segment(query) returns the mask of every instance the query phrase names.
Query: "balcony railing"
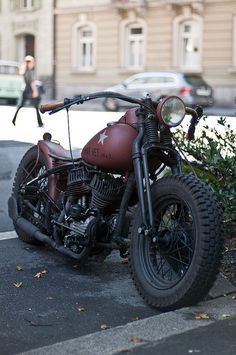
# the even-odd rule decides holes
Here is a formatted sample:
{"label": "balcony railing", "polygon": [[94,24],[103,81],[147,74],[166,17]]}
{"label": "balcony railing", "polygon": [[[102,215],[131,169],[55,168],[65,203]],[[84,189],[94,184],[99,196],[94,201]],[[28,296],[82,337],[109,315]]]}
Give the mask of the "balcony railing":
{"label": "balcony railing", "polygon": [[205,0],[110,0],[113,7],[121,9],[125,9],[137,6],[143,6],[147,7],[149,4],[164,5],[170,5],[181,6],[185,5],[196,6],[201,6],[204,4]]}
{"label": "balcony railing", "polygon": [[148,2],[148,0],[111,0],[111,3],[113,7],[124,9],[124,8],[128,8],[136,6],[146,6]]}

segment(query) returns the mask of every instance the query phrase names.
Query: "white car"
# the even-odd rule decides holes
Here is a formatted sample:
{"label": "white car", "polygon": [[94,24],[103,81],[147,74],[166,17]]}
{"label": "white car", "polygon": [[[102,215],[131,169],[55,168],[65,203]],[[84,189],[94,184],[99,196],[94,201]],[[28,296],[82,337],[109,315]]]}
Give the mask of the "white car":
{"label": "white car", "polygon": [[[207,84],[200,74],[196,74],[167,71],[163,71],[161,72],[144,72],[133,75],[121,83],[106,89],[106,91],[111,91],[137,98],[138,99],[145,98],[147,92],[154,100],[167,95],[178,95],[184,102],[188,106],[194,107],[199,105],[205,107],[213,105],[213,90],[210,85]],[[116,111],[127,106],[127,102],[112,98],[106,98],[103,103],[105,109],[109,111]]]}
{"label": "white car", "polygon": [[0,104],[16,104],[18,100],[21,95],[24,88],[24,81],[23,77],[19,73],[19,65],[17,62],[0,60]]}

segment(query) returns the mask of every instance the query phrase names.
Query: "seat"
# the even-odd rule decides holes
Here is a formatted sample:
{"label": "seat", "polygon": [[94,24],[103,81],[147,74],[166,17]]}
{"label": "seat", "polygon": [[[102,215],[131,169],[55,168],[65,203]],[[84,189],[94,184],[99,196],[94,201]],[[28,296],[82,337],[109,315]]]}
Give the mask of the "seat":
{"label": "seat", "polygon": [[78,157],[72,159],[70,151],[63,148],[59,143],[44,139],[45,140],[39,140],[38,143],[39,146],[42,151],[47,155],[55,160],[57,160],[67,162],[77,161],[81,159],[81,155],[77,156]]}

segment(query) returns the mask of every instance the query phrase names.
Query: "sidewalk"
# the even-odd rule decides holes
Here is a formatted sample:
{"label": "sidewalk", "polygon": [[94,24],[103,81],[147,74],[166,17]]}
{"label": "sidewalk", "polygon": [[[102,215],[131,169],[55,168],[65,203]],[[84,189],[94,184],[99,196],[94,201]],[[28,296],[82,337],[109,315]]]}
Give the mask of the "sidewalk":
{"label": "sidewalk", "polygon": [[77,354],[82,355],[104,355],[133,353],[139,355],[150,355],[155,354],[168,355],[181,355],[193,353],[200,353],[206,355],[235,355],[236,351],[236,289],[225,279],[220,275],[208,296],[208,300],[200,303],[196,306],[165,313],[117,327],[62,342],[23,353],[20,355],[73,355]]}

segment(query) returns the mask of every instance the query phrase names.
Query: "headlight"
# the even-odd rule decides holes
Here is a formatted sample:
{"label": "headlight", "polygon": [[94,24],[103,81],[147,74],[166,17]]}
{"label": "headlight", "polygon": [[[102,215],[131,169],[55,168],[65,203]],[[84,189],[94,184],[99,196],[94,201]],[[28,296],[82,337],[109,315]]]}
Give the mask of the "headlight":
{"label": "headlight", "polygon": [[182,121],[185,115],[185,106],[184,102],[178,97],[176,96],[167,96],[160,101],[157,107],[157,114],[158,118],[163,125],[169,127],[175,127],[179,125]]}

